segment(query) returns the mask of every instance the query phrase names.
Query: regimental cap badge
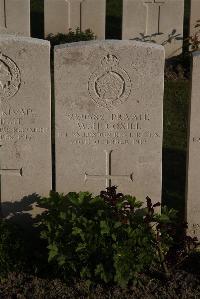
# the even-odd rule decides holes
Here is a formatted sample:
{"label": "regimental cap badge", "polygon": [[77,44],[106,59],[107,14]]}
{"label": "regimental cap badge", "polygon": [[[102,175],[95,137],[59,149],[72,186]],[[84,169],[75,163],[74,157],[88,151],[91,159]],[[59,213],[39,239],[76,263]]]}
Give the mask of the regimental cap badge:
{"label": "regimental cap badge", "polygon": [[1,102],[14,96],[18,91],[20,87],[21,83],[21,77],[19,69],[15,62],[8,57],[4,55],[0,52],[0,100]]}
{"label": "regimental cap badge", "polygon": [[109,53],[105,56],[104,56],[98,69],[93,73],[89,79],[88,86],[89,93],[94,102],[99,106],[106,108],[110,110],[119,104],[121,104],[127,100],[130,94],[131,90],[131,81],[129,76],[125,70],[121,68],[119,64],[120,60],[114,55]]}

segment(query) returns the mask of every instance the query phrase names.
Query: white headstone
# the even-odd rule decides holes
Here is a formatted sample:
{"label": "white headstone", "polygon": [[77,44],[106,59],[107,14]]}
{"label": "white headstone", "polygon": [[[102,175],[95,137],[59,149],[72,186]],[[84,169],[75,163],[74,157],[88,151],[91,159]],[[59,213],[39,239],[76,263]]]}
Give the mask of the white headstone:
{"label": "white headstone", "polygon": [[45,36],[51,34],[64,33],[64,34],[68,33],[70,28],[74,31],[79,27],[83,31],[90,29],[96,35],[98,39],[105,39],[105,29],[106,7],[106,0],[44,0],[45,24]]}
{"label": "white headstone", "polygon": [[41,196],[47,196],[51,187],[51,97],[50,93],[51,89],[50,76],[50,46],[48,41],[33,39],[26,37],[9,36],[3,35],[0,38],[0,198],[3,208],[10,203],[17,201],[21,201],[25,196],[30,196],[35,193]]}
{"label": "white headstone", "polygon": [[200,130],[199,132],[200,124],[200,95],[199,91],[200,73],[200,52],[195,52],[193,55],[192,85],[191,99],[191,103],[189,119],[189,135],[188,154],[187,177],[188,182],[187,183],[187,220],[189,227],[189,233],[194,236],[198,237],[200,240],[200,202],[199,198],[200,190],[199,176],[200,172]]}
{"label": "white headstone", "polygon": [[0,0],[0,34],[14,34],[26,36],[30,36],[30,0]]}
{"label": "white headstone", "polygon": [[[197,24],[197,21],[200,21],[200,1],[198,0],[189,0],[191,1],[190,18],[190,36],[195,34],[198,31],[200,31],[200,27],[195,27]],[[198,22],[198,23],[200,26],[200,22]]]}
{"label": "white headstone", "polygon": [[164,50],[162,46],[152,44],[128,41],[103,41],[99,42],[82,42],[55,47],[55,91],[56,113],[56,187],[58,192],[81,191],[88,190],[97,194],[103,189],[111,185],[119,186],[118,191],[134,195],[141,200],[145,200],[146,196],[150,196],[154,202],[161,200],[162,139],[163,131],[162,127],[164,62]]}
{"label": "white headstone", "polygon": [[123,16],[122,33],[123,39],[130,39],[141,38],[140,34],[144,34],[146,36],[156,34],[156,36],[152,36],[152,40],[155,40],[156,42],[165,46],[166,58],[168,58],[180,54],[182,51],[182,40],[174,40],[170,43],[163,44],[168,38],[169,34],[172,34],[173,30],[176,30],[175,35],[179,35],[180,38],[183,38],[183,29],[184,7],[184,0],[123,0]]}

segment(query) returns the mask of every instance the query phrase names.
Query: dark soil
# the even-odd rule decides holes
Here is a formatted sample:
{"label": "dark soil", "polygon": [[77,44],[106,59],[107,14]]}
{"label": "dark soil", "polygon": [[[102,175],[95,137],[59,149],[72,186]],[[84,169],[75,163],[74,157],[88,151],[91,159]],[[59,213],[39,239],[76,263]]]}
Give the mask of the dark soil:
{"label": "dark soil", "polygon": [[81,281],[67,285],[60,280],[53,280],[38,278],[39,277],[23,274],[18,274],[14,273],[10,274],[8,278],[0,284],[0,299],[12,299],[16,298],[23,299],[36,299],[71,298],[69,299],[78,298],[96,298],[100,299],[107,298],[117,298],[121,299],[132,298],[137,299],[142,298],[149,299],[153,298],[164,299],[175,298],[188,299],[193,298],[197,299],[200,298],[200,274],[194,274],[179,270],[167,281],[146,277],[142,277],[140,285],[124,289],[114,286],[107,286],[99,285],[90,288],[87,286],[87,282]]}

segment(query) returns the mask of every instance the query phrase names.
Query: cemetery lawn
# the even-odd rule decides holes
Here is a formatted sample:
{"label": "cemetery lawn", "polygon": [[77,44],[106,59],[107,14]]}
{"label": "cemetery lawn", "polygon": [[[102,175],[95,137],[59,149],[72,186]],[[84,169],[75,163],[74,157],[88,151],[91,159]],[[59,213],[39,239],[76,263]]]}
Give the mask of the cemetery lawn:
{"label": "cemetery lawn", "polygon": [[185,151],[187,146],[187,123],[188,117],[189,95],[190,89],[189,85],[189,81],[185,80],[180,80],[176,81],[165,81],[165,85],[164,108],[164,136],[163,147],[169,149],[177,150],[181,151]]}
{"label": "cemetery lawn", "polygon": [[187,131],[188,112],[189,102],[190,84],[188,80],[179,80],[172,81],[165,81],[164,111],[164,129],[163,152],[163,203],[180,211],[180,217],[184,218],[185,202],[185,188],[186,166]]}

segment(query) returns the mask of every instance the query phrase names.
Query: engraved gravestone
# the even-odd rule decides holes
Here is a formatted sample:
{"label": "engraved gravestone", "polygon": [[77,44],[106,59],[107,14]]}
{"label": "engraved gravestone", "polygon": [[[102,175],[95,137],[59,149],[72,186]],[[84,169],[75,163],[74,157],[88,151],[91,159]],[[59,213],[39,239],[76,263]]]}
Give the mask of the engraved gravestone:
{"label": "engraved gravestone", "polygon": [[6,14],[5,7],[6,9],[5,4],[5,0],[1,0],[0,3],[0,28],[6,28]]}
{"label": "engraved gravestone", "polygon": [[56,187],[58,192],[81,191],[88,190],[97,194],[101,190],[112,185],[120,186],[118,191],[133,194],[143,201],[148,194],[155,202],[161,199],[162,131],[164,50],[162,46],[130,41],[94,41],[92,42],[83,42],[59,46],[55,47],[55,90],[56,112]]}
{"label": "engraved gravestone", "polygon": [[105,39],[105,29],[106,7],[106,0],[44,0],[44,8],[45,36],[51,33],[53,34],[62,33],[68,33],[69,29],[71,29],[74,31],[79,27],[83,31],[87,29],[91,29],[97,37],[99,39]]}
{"label": "engraved gravestone", "polygon": [[197,21],[200,21],[200,1],[198,0],[191,0],[190,17],[190,35],[192,35],[196,33],[200,30],[200,27],[194,27],[198,24],[200,24],[200,22],[197,23]]}
{"label": "engraved gravestone", "polygon": [[0,202],[2,205],[3,214],[9,212],[5,210],[12,202],[19,201],[26,196],[30,196],[35,193],[46,196],[51,188],[51,149],[50,96],[50,47],[49,42],[25,37],[21,37],[2,35],[0,38]]}
{"label": "engraved gravestone", "polygon": [[30,0],[0,0],[0,34],[14,34],[26,36],[30,36]]}
{"label": "engraved gravestone", "polygon": [[[178,55],[182,52],[183,22],[184,12],[184,0],[123,0],[123,16],[122,33],[123,39],[133,39],[138,38],[142,40],[141,34],[145,34],[143,35],[148,36],[154,35],[150,38],[160,44],[163,44],[165,48],[167,58]],[[166,42],[174,30],[174,36],[178,35],[179,40],[174,39],[170,42]]]}
{"label": "engraved gravestone", "polygon": [[191,105],[189,113],[189,133],[188,154],[187,177],[187,220],[189,227],[189,233],[194,236],[200,238],[200,203],[199,198],[200,186],[199,182],[200,164],[200,116],[200,95],[199,91],[200,73],[200,52],[195,52],[193,55],[192,85],[191,100]]}

